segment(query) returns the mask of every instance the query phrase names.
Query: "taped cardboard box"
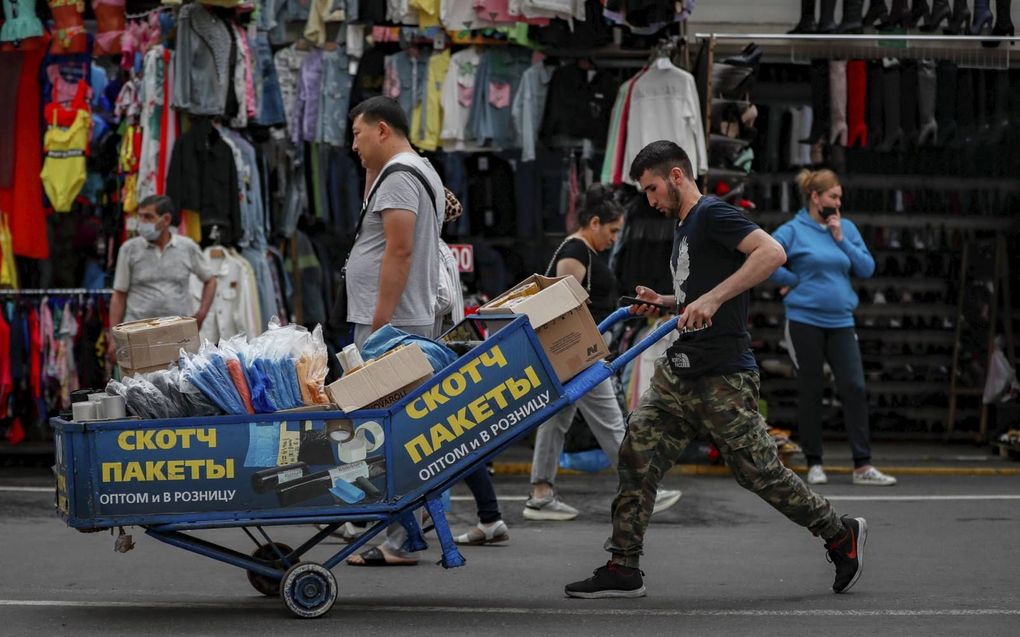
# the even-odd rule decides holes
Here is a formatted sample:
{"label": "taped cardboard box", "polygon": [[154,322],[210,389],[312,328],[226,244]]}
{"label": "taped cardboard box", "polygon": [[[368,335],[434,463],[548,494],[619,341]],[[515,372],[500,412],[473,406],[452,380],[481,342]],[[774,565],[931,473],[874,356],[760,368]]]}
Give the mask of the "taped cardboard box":
{"label": "taped cardboard box", "polygon": [[177,364],[181,349],[194,353],[198,353],[200,342],[197,323],[194,318],[174,316],[136,321],[119,324],[112,329],[116,349],[117,361],[126,374],[136,374],[166,368],[170,363]]}
{"label": "taped cardboard box", "polygon": [[418,344],[411,344],[394,349],[380,357],[369,361],[362,367],[352,371],[327,386],[326,390],[331,400],[347,413],[362,409],[379,409],[387,407],[400,400],[431,377],[433,373],[432,366]]}
{"label": "taped cardboard box", "polygon": [[[608,349],[587,306],[588,293],[573,276],[551,277],[532,275],[478,310],[480,315],[506,313],[527,315],[547,356],[552,364],[560,381],[565,382],[608,355]],[[538,290],[533,294],[522,296],[519,291],[532,286]]]}

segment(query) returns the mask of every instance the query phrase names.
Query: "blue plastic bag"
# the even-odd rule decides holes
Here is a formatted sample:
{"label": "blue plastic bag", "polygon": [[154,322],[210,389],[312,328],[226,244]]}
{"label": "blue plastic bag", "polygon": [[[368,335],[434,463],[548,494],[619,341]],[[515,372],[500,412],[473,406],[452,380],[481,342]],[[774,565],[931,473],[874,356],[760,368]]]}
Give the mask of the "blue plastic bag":
{"label": "blue plastic bag", "polygon": [[457,360],[457,354],[444,345],[427,338],[407,333],[391,325],[387,324],[371,334],[361,349],[361,355],[365,360],[377,358],[401,345],[416,343],[420,347],[432,366],[433,371],[437,373],[450,364]]}
{"label": "blue plastic bag", "polygon": [[612,463],[606,453],[599,448],[578,452],[562,452],[560,458],[559,464],[561,468],[591,473],[596,473],[611,467]]}

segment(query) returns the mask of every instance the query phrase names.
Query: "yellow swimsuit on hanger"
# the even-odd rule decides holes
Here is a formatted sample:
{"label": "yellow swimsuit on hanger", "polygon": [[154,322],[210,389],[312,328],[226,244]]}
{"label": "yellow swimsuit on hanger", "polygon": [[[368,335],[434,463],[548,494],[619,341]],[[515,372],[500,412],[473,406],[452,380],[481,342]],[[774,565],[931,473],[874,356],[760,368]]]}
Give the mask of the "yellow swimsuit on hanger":
{"label": "yellow swimsuit on hanger", "polygon": [[44,135],[44,150],[47,155],[40,175],[47,196],[56,212],[69,212],[86,179],[86,156],[91,126],[91,115],[88,110],[79,109],[71,126],[65,128],[57,125],[55,119]]}

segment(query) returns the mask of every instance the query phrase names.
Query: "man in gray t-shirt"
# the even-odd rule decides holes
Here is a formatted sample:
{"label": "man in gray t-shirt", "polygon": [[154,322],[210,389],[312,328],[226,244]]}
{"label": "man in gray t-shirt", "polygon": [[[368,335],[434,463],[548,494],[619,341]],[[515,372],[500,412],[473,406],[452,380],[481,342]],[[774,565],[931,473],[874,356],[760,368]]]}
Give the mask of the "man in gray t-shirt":
{"label": "man in gray t-shirt", "polygon": [[409,142],[407,117],[398,104],[390,98],[376,97],[364,101],[351,111],[354,136],[353,148],[358,153],[367,172],[366,196],[371,193],[376,179],[389,164],[400,163],[413,167],[426,177],[436,198],[430,203],[428,193],[417,177],[406,171],[391,173],[379,185],[367,203],[367,211],[347,265],[346,281],[348,301],[347,320],[355,325],[354,341],[360,348],[371,332],[388,323],[407,332],[433,338],[440,261],[439,248],[440,221],[445,205],[443,184],[433,167],[413,150]]}

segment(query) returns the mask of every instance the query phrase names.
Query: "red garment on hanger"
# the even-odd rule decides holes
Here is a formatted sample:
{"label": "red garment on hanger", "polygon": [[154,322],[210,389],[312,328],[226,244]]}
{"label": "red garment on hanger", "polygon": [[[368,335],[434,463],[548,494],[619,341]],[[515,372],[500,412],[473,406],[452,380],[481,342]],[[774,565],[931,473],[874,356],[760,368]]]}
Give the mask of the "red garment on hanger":
{"label": "red garment on hanger", "polygon": [[[49,259],[49,244],[47,240],[46,213],[43,203],[43,189],[40,173],[43,164],[42,145],[42,131],[40,117],[42,110],[40,94],[39,70],[49,39],[47,35],[21,42],[18,49],[23,54],[20,81],[18,85],[15,133],[14,177],[12,187],[0,190],[0,209],[9,214],[13,251],[17,256],[41,259]],[[10,46],[4,46],[0,51],[12,50]],[[4,56],[0,52],[0,64]]]}
{"label": "red garment on hanger", "polygon": [[87,83],[83,80],[79,80],[75,95],[70,104],[66,107],[56,100],[56,91],[54,87],[54,100],[47,104],[44,111],[44,119],[47,126],[56,125],[62,127],[71,127],[77,118],[79,110],[89,110],[88,96],[90,89]]}
{"label": "red garment on hanger", "polygon": [[0,314],[0,418],[6,418],[7,414],[7,399],[13,387],[10,366],[10,329],[1,311]]}
{"label": "red garment on hanger", "polygon": [[37,399],[42,397],[42,340],[38,311],[34,307],[29,310],[28,318],[29,336],[30,378],[30,384],[31,394],[33,398]]}
{"label": "red garment on hanger", "polygon": [[621,120],[619,125],[618,140],[615,155],[612,179],[611,183],[615,185],[621,184],[623,180],[623,164],[628,128],[628,120],[633,89],[638,79],[647,72],[648,67],[642,69],[634,76],[633,80],[628,87],[623,107]]}

